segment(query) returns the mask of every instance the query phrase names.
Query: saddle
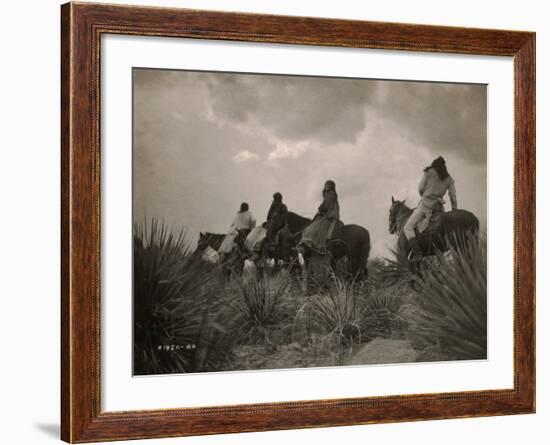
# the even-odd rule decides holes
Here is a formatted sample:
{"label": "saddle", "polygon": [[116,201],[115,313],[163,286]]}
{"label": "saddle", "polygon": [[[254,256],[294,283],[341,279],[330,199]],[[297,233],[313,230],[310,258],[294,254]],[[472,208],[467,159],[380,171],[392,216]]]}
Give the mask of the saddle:
{"label": "saddle", "polygon": [[443,216],[444,210],[442,206],[435,206],[432,211],[431,216],[425,229],[421,223],[415,228],[416,238],[423,238],[432,237],[438,235],[440,232],[443,221]]}
{"label": "saddle", "polygon": [[305,245],[319,254],[323,255],[327,253],[327,248],[328,244],[340,238],[341,238],[342,232],[343,222],[339,220],[318,219],[317,217],[302,231],[302,237],[299,244]]}
{"label": "saddle", "polygon": [[341,234],[344,223],[339,219],[332,223],[327,234],[327,242],[336,239],[341,238]]}
{"label": "saddle", "polygon": [[274,233],[270,233],[268,230],[266,237],[266,241],[275,246],[279,245],[281,236],[285,235],[290,234],[290,231],[287,224],[285,224],[276,231]]}

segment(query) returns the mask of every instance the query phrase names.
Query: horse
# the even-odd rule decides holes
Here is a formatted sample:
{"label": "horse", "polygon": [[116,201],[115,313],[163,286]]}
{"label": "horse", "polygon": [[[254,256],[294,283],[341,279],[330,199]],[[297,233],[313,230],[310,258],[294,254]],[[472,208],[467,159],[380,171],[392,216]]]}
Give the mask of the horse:
{"label": "horse", "polygon": [[205,251],[207,247],[211,247],[213,249],[217,251],[220,247],[226,235],[224,234],[220,234],[208,232],[200,232],[196,252],[201,253]]}
{"label": "horse", "polygon": [[[244,251],[244,242],[249,231],[242,229],[237,231],[237,236],[235,237],[233,250],[227,254],[222,263],[226,278],[229,279],[232,272],[242,274],[244,266],[243,249]],[[200,232],[196,250],[195,253],[201,255],[209,248],[218,251],[226,235],[208,232]]]}
{"label": "horse", "polygon": [[[327,251],[330,262],[330,267],[334,272],[336,269],[337,261],[345,258],[348,262],[348,272],[351,278],[360,282],[365,281],[368,277],[368,272],[367,263],[371,248],[370,235],[367,229],[359,225],[353,224],[347,224],[338,229],[335,235],[327,241]],[[315,252],[309,247],[305,245],[301,245],[302,250],[306,264],[311,263],[312,258],[320,256]]]}
{"label": "horse", "polygon": [[263,256],[268,259],[272,259],[276,262],[281,261],[285,264],[295,265],[298,264],[298,257],[296,248],[301,238],[302,231],[310,224],[311,220],[289,211],[287,212],[286,225],[277,232],[274,237],[275,242],[268,236],[265,240],[262,249]]}
{"label": "horse", "polygon": [[[351,277],[359,281],[365,281],[368,277],[367,263],[370,252],[371,246],[370,234],[367,229],[359,225],[353,224],[347,224],[336,228],[332,237],[327,242],[327,250],[332,270],[336,270],[336,262],[341,259],[346,258],[348,261],[348,267]],[[296,244],[300,244],[300,250],[302,251],[306,265],[317,254],[310,248],[300,243],[303,230],[313,221],[306,218],[301,217],[299,233],[294,233]]]}
{"label": "horse", "polygon": [[311,221],[293,212],[287,212],[287,216],[285,224],[278,230],[274,231],[268,222],[262,225],[267,230],[264,237],[257,246],[257,241],[253,238],[258,237],[256,233],[244,242],[244,247],[247,251],[245,255],[252,259],[258,271],[263,273],[269,260],[274,260],[276,266],[282,262],[283,266],[288,266],[291,273],[297,272],[299,268],[299,262],[296,247],[302,231]]}
{"label": "horse", "polygon": [[[456,209],[448,212],[442,212],[439,224],[433,222],[432,220],[429,225],[422,233],[417,236],[417,240],[420,248],[424,256],[431,256],[435,255],[437,251],[444,252],[448,251],[450,247],[458,248],[459,239],[465,235],[477,237],[479,232],[479,220],[474,214],[466,210],[460,209]],[[403,229],[414,210],[405,205],[405,201],[395,200],[393,196],[389,213],[389,230],[390,234],[398,234],[399,236],[397,245],[399,253],[408,259],[411,249]]]}

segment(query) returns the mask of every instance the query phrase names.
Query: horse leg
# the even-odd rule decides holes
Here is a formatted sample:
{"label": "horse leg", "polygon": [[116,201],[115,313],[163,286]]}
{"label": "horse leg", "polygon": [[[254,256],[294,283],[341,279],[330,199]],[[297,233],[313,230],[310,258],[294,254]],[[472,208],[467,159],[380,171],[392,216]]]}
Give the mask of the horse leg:
{"label": "horse leg", "polygon": [[336,258],[332,255],[331,254],[330,263],[330,267],[333,273],[336,274],[337,270],[337,262]]}
{"label": "horse leg", "polygon": [[349,266],[349,270],[351,275],[351,279],[357,281],[362,281],[363,279],[362,273],[362,269],[360,266],[360,261],[356,258],[352,256],[353,257],[348,257]]}
{"label": "horse leg", "polygon": [[241,278],[244,272],[244,261],[239,255],[237,258],[237,263],[234,268],[236,273]]}
{"label": "horse leg", "polygon": [[231,278],[231,266],[227,263],[223,265],[223,271],[224,279],[226,284],[230,282]]}
{"label": "horse leg", "polygon": [[406,258],[408,258],[408,257],[410,251],[410,247],[407,239],[404,233],[402,232],[399,237],[398,240],[398,253]]}
{"label": "horse leg", "polygon": [[303,273],[303,271],[298,259],[294,260],[289,260],[288,265],[288,269],[291,276],[296,279],[300,281],[303,277],[302,271]]}
{"label": "horse leg", "polygon": [[366,242],[369,244],[365,244],[359,256],[359,261],[357,265],[358,271],[358,280],[362,283],[368,280],[368,260],[370,253],[370,239]]}
{"label": "horse leg", "polygon": [[313,290],[312,281],[312,277],[311,252],[308,248],[304,248],[301,252],[304,264],[301,268],[302,283],[303,289],[306,294],[310,294]]}
{"label": "horse leg", "polygon": [[259,276],[263,276],[266,274],[267,264],[267,253],[265,248],[262,248],[259,255],[261,255],[256,259],[255,264],[256,268]]}

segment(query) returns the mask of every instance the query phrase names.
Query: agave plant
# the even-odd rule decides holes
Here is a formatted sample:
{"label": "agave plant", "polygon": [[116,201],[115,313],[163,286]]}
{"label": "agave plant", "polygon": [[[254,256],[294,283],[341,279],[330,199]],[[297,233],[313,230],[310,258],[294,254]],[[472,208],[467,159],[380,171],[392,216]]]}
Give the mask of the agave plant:
{"label": "agave plant", "polygon": [[184,230],[173,234],[165,224],[154,220],[134,227],[134,374],[179,373],[218,369],[228,357],[232,339],[221,321],[221,305],[211,266],[192,253]]}
{"label": "agave plant", "polygon": [[437,266],[422,270],[421,278],[417,282],[417,291],[422,310],[417,312],[414,322],[414,333],[428,343],[437,344],[446,358],[451,360],[468,359],[483,359],[487,357],[487,291],[486,268],[486,240],[464,235],[455,239],[449,255],[438,253],[437,258]]}

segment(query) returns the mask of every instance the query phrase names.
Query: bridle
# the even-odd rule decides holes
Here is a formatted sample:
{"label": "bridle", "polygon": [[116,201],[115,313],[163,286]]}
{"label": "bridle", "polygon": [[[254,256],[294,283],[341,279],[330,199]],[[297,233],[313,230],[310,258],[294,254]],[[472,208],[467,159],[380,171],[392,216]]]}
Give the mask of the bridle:
{"label": "bridle", "polygon": [[[391,219],[389,230],[390,228],[390,233],[399,235],[403,226],[404,226],[403,221],[407,219],[408,217],[405,212],[400,211],[404,206],[404,202],[400,201],[394,204],[390,210],[390,221]],[[391,217],[393,212],[393,219]],[[393,227],[393,233],[391,229],[392,229]]]}

